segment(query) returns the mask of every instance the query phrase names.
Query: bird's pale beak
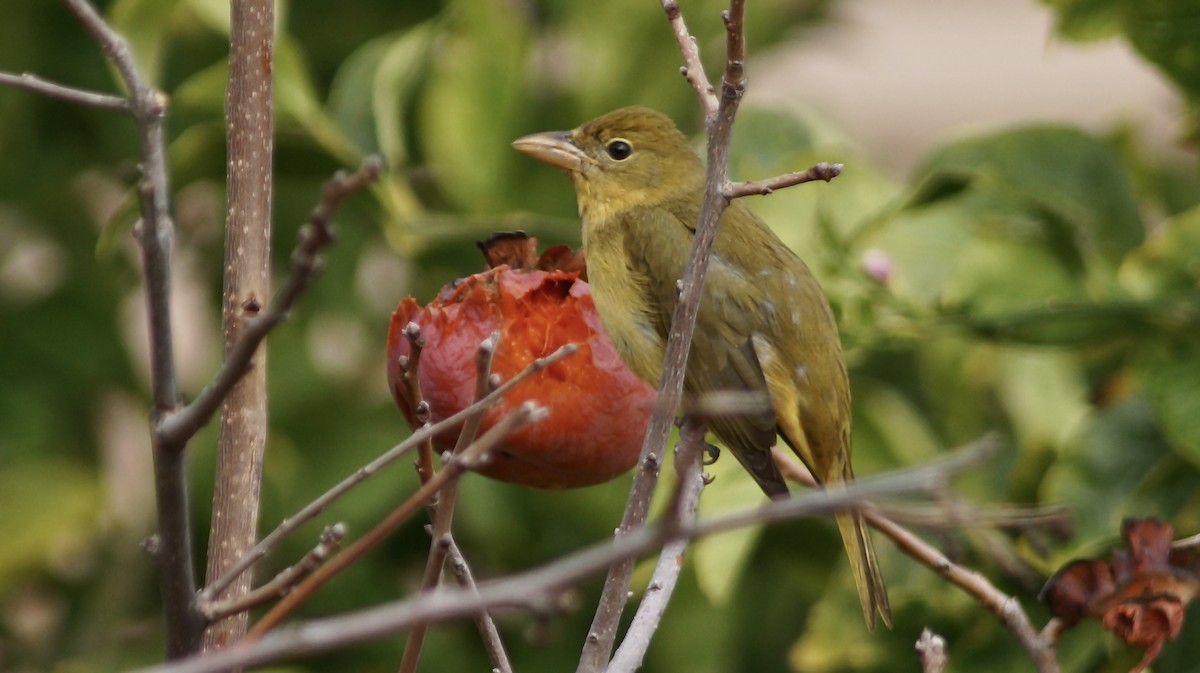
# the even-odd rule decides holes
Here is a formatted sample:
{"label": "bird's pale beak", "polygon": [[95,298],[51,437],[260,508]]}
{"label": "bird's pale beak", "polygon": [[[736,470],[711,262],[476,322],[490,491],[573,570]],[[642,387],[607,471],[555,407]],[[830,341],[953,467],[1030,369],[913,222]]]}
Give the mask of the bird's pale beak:
{"label": "bird's pale beak", "polygon": [[525,136],[513,141],[512,146],[520,152],[545,163],[569,172],[581,172],[588,158],[571,140],[571,132],[545,132]]}

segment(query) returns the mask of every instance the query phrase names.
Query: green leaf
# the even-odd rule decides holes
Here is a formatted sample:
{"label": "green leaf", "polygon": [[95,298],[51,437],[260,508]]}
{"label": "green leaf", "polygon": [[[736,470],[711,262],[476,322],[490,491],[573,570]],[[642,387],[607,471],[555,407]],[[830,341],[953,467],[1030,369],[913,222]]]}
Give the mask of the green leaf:
{"label": "green leaf", "polygon": [[1093,553],[1098,545],[1113,538],[1122,518],[1129,516],[1161,516],[1170,518],[1175,510],[1195,492],[1196,471],[1179,468],[1184,464],[1174,457],[1155,424],[1148,407],[1142,399],[1130,398],[1115,406],[1096,410],[1086,418],[1072,440],[1061,451],[1042,482],[1041,501],[1048,504],[1059,503],[1069,506],[1074,515],[1076,538],[1075,546],[1059,554],[1060,560]]}
{"label": "green leaf", "polygon": [[1042,0],[1043,4],[1051,7],[1057,14],[1056,31],[1061,35],[1075,41],[1086,42],[1109,38],[1120,33],[1120,23],[1119,0]]}
{"label": "green leaf", "polygon": [[521,20],[522,15],[504,4],[487,0],[454,0],[450,5],[452,20],[448,35],[439,43],[420,113],[423,147],[438,185],[457,207],[474,214],[493,214],[510,200],[509,191],[521,189],[509,179],[508,167],[518,160],[518,154],[511,149],[511,141],[527,129],[525,120],[529,26]]}
{"label": "green leaf", "polygon": [[[746,570],[753,551],[763,533],[763,526],[750,526],[699,540],[694,544],[691,557],[698,585],[707,598],[715,604],[722,605],[729,601],[738,582]],[[728,449],[722,449],[722,453],[716,463],[706,467],[706,471],[715,478],[705,489],[698,508],[701,519],[761,505],[765,502],[765,496]]]}
{"label": "green leaf", "polygon": [[220,35],[228,36],[230,32],[230,2],[223,0],[183,0],[187,7],[192,11],[199,22]]}
{"label": "green leaf", "polygon": [[[910,206],[928,205],[964,190],[986,193],[1040,220],[1046,235],[1055,237],[1076,250],[1078,257],[1086,261],[1097,255],[1113,264],[1143,239],[1143,228],[1125,172],[1113,150],[1101,140],[1074,128],[1055,126],[1034,126],[958,142],[934,152],[917,171],[920,186],[910,199]],[[1064,232],[1054,232],[1055,227],[1066,227]]]}
{"label": "green leaf", "polygon": [[1167,439],[1178,454],[1200,469],[1200,344],[1194,342],[1188,346],[1153,358],[1142,368],[1142,377],[1147,393],[1147,397]]}
{"label": "green leaf", "polygon": [[320,100],[307,63],[300,46],[286,35],[281,35],[277,41],[274,73],[276,78],[275,97],[281,127],[289,122],[297,124],[307,132],[317,144],[343,164],[356,165],[364,153],[341,130],[324,109]]}
{"label": "green leaf", "polygon": [[409,122],[409,111],[413,94],[420,79],[427,74],[436,32],[433,25],[424,24],[410,30],[403,36],[393,41],[383,53],[371,87],[373,108],[378,146],[391,166],[402,166],[410,162],[410,151],[405,138],[405,129]]}
{"label": "green leaf", "polygon": [[1196,0],[1125,0],[1121,4],[1121,17],[1125,33],[1132,44],[1139,53],[1156,66],[1184,92],[1185,96],[1194,101],[1200,100],[1200,42],[1196,39],[1200,30],[1200,3]]}
{"label": "green leaf", "polygon": [[53,553],[65,544],[77,543],[95,535],[100,494],[96,476],[79,465],[49,460],[11,466],[0,472],[0,511],[6,513],[4,535],[0,537],[0,586],[9,586],[14,576],[46,562]]}
{"label": "green leaf", "polygon": [[973,240],[959,250],[952,263],[953,269],[943,289],[943,300],[949,307],[962,307],[972,314],[993,314],[1079,299],[1084,296],[1082,286],[1049,251],[1043,248],[1031,246],[1020,241],[1003,238],[990,239],[981,237]]}
{"label": "green leaf", "polygon": [[1200,288],[1200,228],[1200,207],[1195,207],[1163,222],[1145,243],[1129,255],[1119,270],[1119,278],[1123,286],[1139,297],[1149,298],[1168,293],[1193,292]]}

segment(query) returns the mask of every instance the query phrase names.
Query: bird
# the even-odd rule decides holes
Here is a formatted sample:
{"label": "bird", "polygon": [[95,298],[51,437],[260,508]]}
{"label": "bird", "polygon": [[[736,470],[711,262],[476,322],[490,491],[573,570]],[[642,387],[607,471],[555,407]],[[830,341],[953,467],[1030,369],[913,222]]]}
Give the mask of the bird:
{"label": "bird", "polygon": [[[787,498],[789,490],[770,450],[780,436],[825,489],[852,482],[850,385],[834,316],[820,285],[804,262],[748,207],[735,198],[724,211],[697,314],[697,324],[684,375],[684,394],[693,398],[720,391],[767,392],[772,403],[755,412],[706,418],[707,427],[733,454],[768,497]],[[650,108],[635,106],[614,110],[568,131],[536,133],[512,141],[515,150],[569,173],[576,192],[589,283],[601,324],[624,362],[638,377],[657,387],[672,318],[704,197],[706,174],[703,162],[670,118]],[[874,549],[861,511],[853,510],[835,515],[867,624],[874,631],[877,615],[891,628],[890,606]]]}

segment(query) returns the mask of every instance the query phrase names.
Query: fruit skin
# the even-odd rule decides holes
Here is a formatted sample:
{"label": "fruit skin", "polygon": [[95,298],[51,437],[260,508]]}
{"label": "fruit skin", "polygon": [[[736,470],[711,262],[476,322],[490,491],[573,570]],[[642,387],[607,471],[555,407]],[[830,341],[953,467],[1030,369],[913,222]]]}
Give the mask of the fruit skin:
{"label": "fruit skin", "polygon": [[[500,404],[486,412],[481,432],[528,399],[550,409],[548,418],[513,432],[481,473],[501,481],[541,488],[575,488],[605,482],[625,472],[636,463],[653,405],[654,391],[627,369],[602,330],[587,283],[575,272],[512,269],[503,264],[447,286],[423,309],[412,297],[402,300],[392,317],[388,337],[388,380],[394,398],[410,424],[414,426],[413,405],[401,376],[400,358],[410,354],[410,343],[402,332],[409,321],[417,323],[426,342],[420,356],[418,381],[435,423],[472,404],[476,386],[475,354],[480,343],[494,331],[501,331],[491,370],[503,381],[510,379],[536,359],[550,354],[567,343],[577,343],[579,350],[517,385]],[[438,435],[434,443],[443,450],[454,447],[458,429]]]}

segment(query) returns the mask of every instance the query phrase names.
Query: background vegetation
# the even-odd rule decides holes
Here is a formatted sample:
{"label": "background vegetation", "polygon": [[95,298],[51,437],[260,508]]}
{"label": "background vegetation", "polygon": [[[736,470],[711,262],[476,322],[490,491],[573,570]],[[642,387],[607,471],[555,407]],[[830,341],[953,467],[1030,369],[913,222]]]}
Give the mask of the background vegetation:
{"label": "background vegetation", "polygon": [[[733,177],[757,178],[827,160],[846,163],[846,173],[829,185],[805,186],[751,202],[819,274],[840,316],[855,393],[855,454],[860,474],[917,464],[990,430],[1000,431],[1008,449],[956,486],[975,503],[1064,504],[1075,517],[1070,539],[1031,529],[999,533],[969,522],[941,535],[946,547],[1014,595],[1044,623],[1034,597],[1044,578],[1069,558],[1104,553],[1124,516],[1162,515],[1188,534],[1200,530],[1200,193],[1194,161],[1178,166],[1144,150],[1130,126],[1099,135],[1068,125],[1026,125],[931,146],[916,171],[899,181],[876,169],[826,122],[795,111],[744,107],[735,133]],[[279,127],[275,220],[279,269],[323,179],[369,152],[382,153],[391,170],[373,194],[347,203],[325,273],[292,320],[270,339],[270,415],[263,520],[269,526],[408,433],[384,388],[384,338],[391,309],[406,294],[427,301],[441,285],[481,267],[473,242],[492,230],[522,228],[548,242],[579,242],[573,197],[565,178],[511,151],[509,141],[523,133],[570,126],[620,105],[638,102],[669,112],[685,130],[699,129],[694,98],[678,73],[679,56],[657,3],[475,0],[411,3],[354,0],[283,5],[276,66]],[[161,655],[161,623],[153,564],[137,545],[153,528],[140,279],[132,238],[135,134],[127,118],[0,88],[0,582],[0,668],[19,671],[113,670],[156,661]],[[645,670],[917,670],[912,644],[924,625],[946,636],[957,671],[1028,670],[1027,657],[990,614],[886,544],[880,550],[898,627],[867,634],[832,525],[816,520],[727,535],[699,544]],[[218,358],[224,175],[223,101],[227,3],[210,0],[120,0],[101,4],[172,101],[171,154],[177,223],[177,323],[185,388],[194,395]],[[628,491],[626,480],[572,492],[538,492],[470,477],[458,505],[458,540],[481,577],[496,577],[548,560],[610,535]],[[1126,39],[1194,105],[1200,95],[1194,2],[1183,0],[1048,1],[1067,39]],[[0,67],[103,91],[113,82],[91,41],[56,2],[5,2],[0,29]],[[415,523],[306,606],[305,614],[326,614],[409,593],[417,585],[429,546]],[[579,589],[574,614],[500,617],[519,671],[562,671],[573,667],[598,592],[599,580]],[[417,481],[402,467],[363,488],[271,559],[285,565],[305,551],[321,525],[336,519],[361,532]],[[773,0],[750,4],[748,31],[754,51],[819,33],[832,3]],[[1067,671],[1125,670],[1140,658],[1092,624],[1067,634],[1059,654]],[[434,628],[426,647],[427,669],[480,671],[488,665],[471,624]],[[404,642],[399,638],[301,663],[285,670],[393,670]],[[753,485],[725,459],[703,501],[707,512],[758,501]],[[197,530],[206,531],[215,431],[191,444]],[[714,64],[722,55],[718,0],[685,3],[690,26]],[[1200,657],[1200,623],[1193,619],[1154,670],[1185,671]]]}

